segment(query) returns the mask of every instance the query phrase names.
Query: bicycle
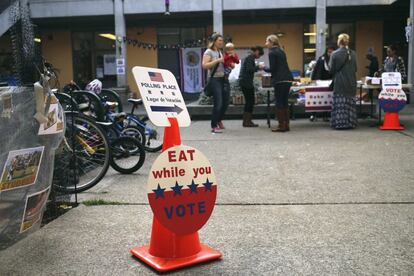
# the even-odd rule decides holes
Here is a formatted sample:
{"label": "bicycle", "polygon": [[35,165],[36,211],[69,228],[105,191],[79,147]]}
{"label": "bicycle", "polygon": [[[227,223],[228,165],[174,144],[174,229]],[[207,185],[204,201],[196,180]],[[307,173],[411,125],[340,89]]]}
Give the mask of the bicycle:
{"label": "bicycle", "polygon": [[[94,117],[99,121],[113,121],[120,132],[138,139],[144,147],[147,152],[157,152],[162,149],[163,139],[163,131],[149,121],[148,116],[141,118],[134,114],[135,109],[140,105],[142,105],[142,99],[128,99],[128,102],[132,103],[132,109],[129,114],[122,112],[123,108],[119,95],[115,91],[107,89],[103,89],[99,95],[88,91],[75,91],[78,87],[73,83],[66,85],[69,89],[73,89],[74,100],[78,102],[78,109],[86,114]],[[123,123],[121,123],[123,116],[125,119]]]}
{"label": "bicycle", "polygon": [[[142,142],[145,142],[145,137],[143,133],[140,129],[132,127],[125,128],[122,124],[119,123],[119,118],[122,118],[123,114],[108,114],[109,104],[104,104],[99,96],[92,92],[86,91],[72,91],[72,97],[77,104],[77,107],[80,112],[94,119],[97,124],[103,129],[109,141],[111,151],[116,151],[115,155],[111,155],[110,164],[112,168],[121,173],[125,174],[129,174],[134,172],[141,168],[145,160],[145,150],[142,145]],[[133,139],[125,138],[122,137],[130,137]]]}
{"label": "bicycle", "polygon": [[109,167],[111,155],[110,151],[109,142],[105,134],[99,125],[95,123],[92,119],[77,112],[65,111],[66,125],[66,130],[64,139],[58,149],[56,150],[53,182],[56,189],[63,193],[74,193],[86,191],[96,185],[105,175]]}
{"label": "bicycle", "polygon": [[135,109],[137,109],[139,105],[143,105],[142,99],[135,99],[129,98],[128,102],[132,103],[132,107],[131,112],[127,115],[126,119],[126,123],[127,127],[136,126],[144,130],[145,138],[146,138],[145,149],[149,152],[157,152],[161,150],[163,145],[163,131],[158,127],[152,124],[147,115],[141,118],[134,114]]}
{"label": "bicycle", "polygon": [[[121,127],[119,123],[115,119],[114,121],[104,122],[98,122],[104,130],[110,142],[111,151],[112,155],[111,154],[110,164],[112,168],[121,173],[126,174],[130,174],[136,171],[141,168],[144,163],[146,154],[145,153],[145,149],[139,140],[134,137],[138,130],[134,128],[125,128]],[[132,158],[139,158],[137,160]],[[128,132],[132,130],[132,133]]]}
{"label": "bicycle", "polygon": [[[131,98],[127,101],[133,105],[130,113],[124,113],[122,103],[119,96],[115,91],[107,89],[102,89],[101,93],[98,95],[102,100],[106,110],[107,117],[111,119],[115,115],[120,125],[122,121],[122,117],[126,117],[123,124],[124,131],[128,135],[135,137],[144,145],[146,151],[151,152],[157,152],[161,150],[163,142],[162,130],[152,124],[147,116],[140,118],[134,114],[135,109],[137,109],[139,105],[142,105],[142,100]],[[117,108],[117,112],[113,111]]]}

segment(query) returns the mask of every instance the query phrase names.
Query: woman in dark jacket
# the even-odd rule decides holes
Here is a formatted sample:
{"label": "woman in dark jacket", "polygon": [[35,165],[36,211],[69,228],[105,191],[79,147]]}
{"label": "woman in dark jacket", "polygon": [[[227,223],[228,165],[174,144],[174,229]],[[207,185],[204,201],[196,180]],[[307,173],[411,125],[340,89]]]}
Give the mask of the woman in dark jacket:
{"label": "woman in dark jacket", "polygon": [[333,92],[333,108],[331,114],[331,127],[335,129],[354,129],[357,125],[357,119],[355,98],[356,90],[356,73],[357,69],[356,56],[355,52],[348,48],[349,40],[349,36],[346,34],[340,34],[338,37],[338,44],[339,48],[332,55],[330,62],[330,69],[333,76],[334,87]]}
{"label": "woman in dark jacket", "polygon": [[252,122],[252,117],[253,109],[255,102],[255,89],[253,83],[254,75],[256,71],[264,68],[255,64],[255,60],[263,56],[264,52],[262,47],[257,46],[252,48],[251,47],[251,52],[242,62],[239,78],[239,84],[244,95],[245,100],[245,104],[243,118],[243,127],[258,127],[258,125]]}
{"label": "woman in dark jacket", "polygon": [[288,98],[293,78],[292,74],[290,70],[287,62],[287,58],[285,53],[280,46],[278,37],[275,35],[269,35],[266,40],[266,45],[269,49],[269,61],[270,67],[265,69],[265,71],[270,72],[272,76],[272,83],[275,91],[276,103],[276,115],[278,119],[279,124],[277,128],[272,128],[272,132],[285,132],[290,130],[289,123],[289,113]]}
{"label": "woman in dark jacket", "polygon": [[328,46],[324,54],[320,57],[318,59],[314,69],[312,72],[311,80],[328,80],[332,79],[332,76],[330,72],[329,62],[332,54],[332,52],[336,49],[332,46],[329,47]]}

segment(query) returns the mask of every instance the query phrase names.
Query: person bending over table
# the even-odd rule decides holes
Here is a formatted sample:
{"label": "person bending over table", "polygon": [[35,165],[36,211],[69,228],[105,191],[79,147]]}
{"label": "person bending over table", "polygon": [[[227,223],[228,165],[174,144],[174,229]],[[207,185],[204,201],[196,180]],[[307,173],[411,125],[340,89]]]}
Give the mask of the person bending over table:
{"label": "person bending over table", "polygon": [[252,48],[249,54],[242,62],[239,77],[239,84],[244,95],[245,101],[244,111],[243,116],[243,127],[258,127],[258,125],[252,122],[252,115],[255,102],[255,89],[253,83],[254,75],[257,70],[265,68],[263,66],[255,64],[255,60],[263,56],[264,52],[262,46],[257,46]]}
{"label": "person bending over table", "polygon": [[265,72],[270,72],[272,77],[272,84],[274,88],[275,95],[276,101],[276,116],[277,116],[279,125],[275,128],[271,128],[272,132],[285,132],[290,130],[289,121],[289,112],[288,99],[290,88],[292,84],[293,78],[292,74],[289,68],[286,55],[283,49],[281,48],[278,37],[275,35],[269,35],[266,39],[266,47],[269,48],[269,68],[265,68]]}

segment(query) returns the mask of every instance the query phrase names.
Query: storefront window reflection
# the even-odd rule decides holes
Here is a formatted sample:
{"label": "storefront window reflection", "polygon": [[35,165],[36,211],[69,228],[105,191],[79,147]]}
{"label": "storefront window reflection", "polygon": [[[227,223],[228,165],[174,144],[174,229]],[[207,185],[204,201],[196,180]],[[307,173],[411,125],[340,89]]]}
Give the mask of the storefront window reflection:
{"label": "storefront window reflection", "polygon": [[[316,54],[316,36],[317,38],[316,29],[316,24],[305,24],[304,27],[304,65],[305,73],[307,69],[310,62],[317,59]],[[342,33],[346,33],[350,35],[351,39],[350,48],[355,49],[355,23],[334,23],[332,24],[328,24],[327,27],[326,45],[332,45],[336,46],[337,40],[338,35]]]}
{"label": "storefront window reflection", "polygon": [[96,78],[102,81],[104,87],[111,87],[116,86],[116,75],[115,52],[115,36],[109,32],[77,32],[72,35],[73,49],[73,58],[74,76],[75,80],[82,88],[85,87],[87,83]]}

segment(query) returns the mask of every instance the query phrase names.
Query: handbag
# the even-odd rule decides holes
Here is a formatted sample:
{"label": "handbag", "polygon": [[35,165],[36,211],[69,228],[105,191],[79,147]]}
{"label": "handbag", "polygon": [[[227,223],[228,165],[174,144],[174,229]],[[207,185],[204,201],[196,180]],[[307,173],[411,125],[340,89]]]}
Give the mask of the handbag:
{"label": "handbag", "polygon": [[213,96],[213,91],[211,79],[215,76],[214,75],[216,72],[220,63],[218,63],[213,69],[211,73],[210,77],[207,82],[205,88],[204,86],[204,91],[205,95],[209,97]]}
{"label": "handbag", "polygon": [[[351,51],[347,50],[348,57],[340,68],[335,75],[340,72],[351,58],[350,52]],[[334,91],[334,86],[335,76],[334,76],[330,85],[329,84],[329,89],[330,91]]]}

